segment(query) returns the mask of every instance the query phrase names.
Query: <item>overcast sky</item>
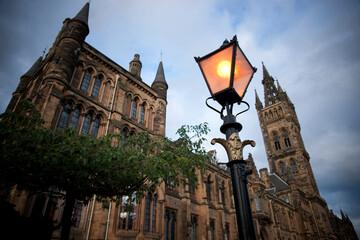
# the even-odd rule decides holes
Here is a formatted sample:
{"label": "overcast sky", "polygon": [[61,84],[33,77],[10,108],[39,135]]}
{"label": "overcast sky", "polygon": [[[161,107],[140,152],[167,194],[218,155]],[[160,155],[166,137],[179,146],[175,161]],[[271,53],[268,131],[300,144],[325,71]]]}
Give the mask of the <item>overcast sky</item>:
{"label": "overcast sky", "polygon": [[[268,167],[264,146],[254,103],[256,88],[263,102],[262,70],[261,65],[262,60],[270,74],[277,79],[294,104],[301,126],[301,131],[306,148],[310,155],[312,168],[322,197],[327,201],[329,208],[339,215],[340,208],[349,215],[359,234],[360,228],[360,134],[360,93],[360,0],[150,0],[92,0],[90,6],[89,27],[91,32],[86,39],[88,43],[122,66],[127,69],[135,53],[139,54],[143,65],[142,80],[151,86],[159,63],[161,51],[167,81],[169,86],[166,135],[176,140],[175,132],[181,125],[208,122],[212,131],[208,138],[224,137],[219,130],[222,122],[217,113],[207,108],[204,101],[210,95],[193,56],[202,56],[218,48],[224,40],[237,35],[240,46],[254,67],[258,68],[244,99],[252,108],[237,119],[243,126],[240,136],[242,140],[248,139],[255,140],[257,144],[256,148],[247,147],[244,154],[252,153],[258,169]],[[66,17],[74,17],[87,1],[81,0],[26,0],[0,0],[0,85],[0,112],[4,111],[22,75],[29,69],[45,48],[50,48]],[[216,149],[221,162],[227,162],[226,154],[221,146],[206,144],[207,150]]]}

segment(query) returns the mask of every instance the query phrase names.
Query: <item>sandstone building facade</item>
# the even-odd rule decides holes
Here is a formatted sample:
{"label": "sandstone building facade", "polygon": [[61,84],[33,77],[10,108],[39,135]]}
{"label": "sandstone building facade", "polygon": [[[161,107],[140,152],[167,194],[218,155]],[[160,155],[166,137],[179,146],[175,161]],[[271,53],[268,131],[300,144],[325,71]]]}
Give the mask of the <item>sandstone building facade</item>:
{"label": "sandstone building facade", "polygon": [[[73,19],[66,19],[53,45],[45,57],[41,56],[21,78],[6,111],[12,111],[23,98],[32,101],[44,119],[46,127],[51,129],[73,127],[80,133],[96,137],[112,133],[119,133],[126,137],[145,130],[154,135],[165,134],[167,96],[168,85],[166,81],[162,62],[160,62],[153,83],[149,86],[141,80],[141,57],[136,53],[127,70],[120,66],[87,43],[85,39],[89,32],[88,19],[90,3],[87,3]],[[264,107],[256,93],[256,107],[265,144],[270,170],[260,169],[260,175],[250,154],[248,158],[248,167],[254,171],[249,178],[249,189],[254,219],[255,228],[258,239],[358,239],[350,220],[344,215],[341,220],[328,210],[326,202],[319,194],[309,161],[310,157],[305,148],[300,133],[300,125],[297,118],[294,106],[287,95],[268,73],[267,69],[263,65],[263,79],[265,99]],[[198,240],[202,239],[217,240],[237,239],[236,219],[230,174],[225,165],[218,164],[214,150],[211,154],[211,163],[206,171],[198,172],[198,188],[175,186],[170,182],[165,183],[139,201],[131,201],[129,196],[123,196],[118,207],[115,203],[105,204],[92,201],[87,205],[77,202],[73,212],[73,225],[70,239],[125,239]],[[52,220],[55,226],[59,226],[62,214],[62,203],[52,199],[29,197],[23,192],[19,195],[15,189],[8,199],[22,215],[34,218],[46,218]],[[53,232],[53,239],[60,237],[58,229]],[[129,210],[125,207],[130,204],[134,207]]]}

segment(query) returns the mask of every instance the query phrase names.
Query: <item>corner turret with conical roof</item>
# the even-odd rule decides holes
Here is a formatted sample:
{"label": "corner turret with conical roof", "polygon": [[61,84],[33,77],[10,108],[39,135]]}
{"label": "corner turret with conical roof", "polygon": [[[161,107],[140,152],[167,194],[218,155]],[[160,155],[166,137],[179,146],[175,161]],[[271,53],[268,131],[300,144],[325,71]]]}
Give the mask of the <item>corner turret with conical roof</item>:
{"label": "corner turret with conical roof", "polygon": [[70,18],[65,19],[63,26],[58,35],[54,43],[47,56],[50,60],[49,69],[45,76],[45,79],[55,79],[59,81],[63,82],[64,85],[68,84],[72,76],[73,72],[78,60],[79,55],[86,37],[89,33],[88,21],[89,11],[89,2],[87,2],[74,18],[70,19]]}
{"label": "corner turret with conical roof", "polygon": [[167,97],[167,93],[168,85],[165,79],[165,77],[162,60],[161,60],[159,64],[155,78],[151,86],[159,95],[159,98],[161,98],[165,100],[166,102]]}

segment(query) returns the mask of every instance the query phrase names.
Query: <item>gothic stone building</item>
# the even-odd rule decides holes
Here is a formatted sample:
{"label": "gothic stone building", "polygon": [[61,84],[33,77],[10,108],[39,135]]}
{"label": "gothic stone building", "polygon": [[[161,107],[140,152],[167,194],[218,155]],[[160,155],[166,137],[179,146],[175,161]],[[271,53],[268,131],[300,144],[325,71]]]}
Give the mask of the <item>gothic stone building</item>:
{"label": "gothic stone building", "polygon": [[[45,126],[51,129],[73,127],[80,133],[96,137],[112,133],[120,133],[125,137],[145,130],[154,135],[160,134],[165,135],[167,96],[168,85],[165,79],[163,65],[160,61],[155,78],[150,87],[142,81],[140,56],[136,53],[127,71],[87,43],[85,39],[89,32],[88,21],[89,3],[87,3],[73,19],[66,19],[53,45],[45,57],[41,56],[21,78],[6,111],[12,111],[21,100],[26,99],[33,102],[45,121]],[[320,196],[300,133],[300,127],[293,104],[279,85],[275,87],[273,79],[263,66],[264,77],[265,103],[264,108],[256,93],[256,106],[265,143],[270,170],[261,169],[259,175],[251,155],[248,159],[248,167],[254,171],[249,178],[249,190],[257,239],[282,239],[286,240],[307,239],[357,239],[354,229],[347,216],[340,219],[329,211],[325,200]],[[212,151],[211,163],[206,171],[198,172],[198,188],[175,186],[170,182],[157,187],[154,192],[137,201],[131,201],[128,196],[123,196],[118,207],[114,202],[108,205],[92,201],[86,206],[77,201],[73,211],[73,223],[70,239],[125,239],[198,240],[202,239],[215,240],[237,239],[237,229],[230,174],[226,166],[217,163],[216,153]],[[36,197],[30,197],[24,192],[19,192],[15,188],[8,197],[8,202],[13,203],[22,216],[51,219],[56,226],[60,223],[63,207],[60,201]],[[53,232],[53,239],[59,239],[59,229]],[[129,209],[124,207],[130,204],[134,207]]]}

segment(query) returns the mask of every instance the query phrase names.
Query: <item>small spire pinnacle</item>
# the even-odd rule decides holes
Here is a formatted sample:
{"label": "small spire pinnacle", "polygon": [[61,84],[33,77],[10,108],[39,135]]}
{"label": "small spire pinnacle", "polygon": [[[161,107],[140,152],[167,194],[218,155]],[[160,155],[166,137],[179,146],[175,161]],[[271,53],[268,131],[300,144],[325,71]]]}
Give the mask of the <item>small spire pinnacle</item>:
{"label": "small spire pinnacle", "polygon": [[162,52],[161,50],[160,57],[160,62],[162,62]]}
{"label": "small spire pinnacle", "polygon": [[263,62],[262,61],[263,73],[263,77],[264,79],[270,77],[270,75],[267,70]]}
{"label": "small spire pinnacle", "polygon": [[278,92],[283,92],[283,90],[280,85],[278,81],[278,79],[276,79],[277,84]]}
{"label": "small spire pinnacle", "polygon": [[42,50],[41,58],[43,58],[45,54],[47,47],[47,45],[43,51]]}

